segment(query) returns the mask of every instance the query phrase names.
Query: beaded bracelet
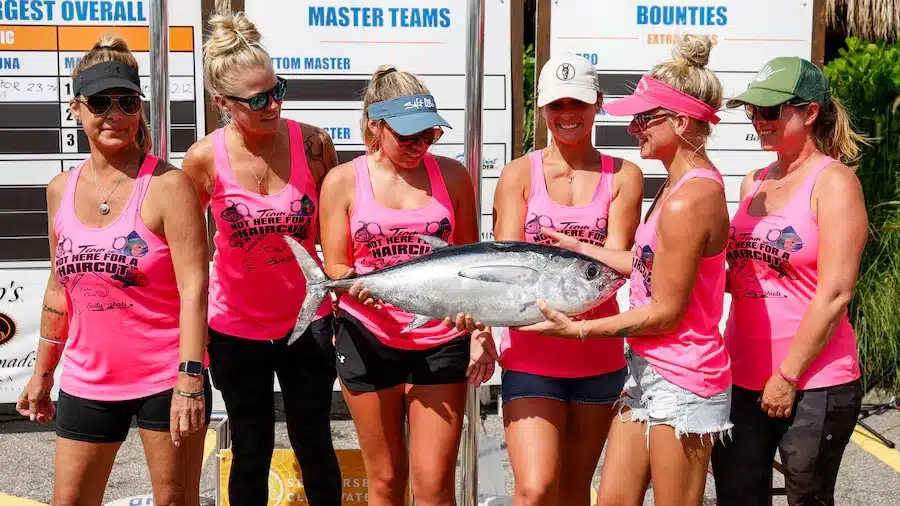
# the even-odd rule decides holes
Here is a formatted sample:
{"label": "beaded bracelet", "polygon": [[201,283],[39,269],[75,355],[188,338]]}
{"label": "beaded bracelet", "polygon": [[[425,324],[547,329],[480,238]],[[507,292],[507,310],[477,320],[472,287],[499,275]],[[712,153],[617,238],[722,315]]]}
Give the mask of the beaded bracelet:
{"label": "beaded bracelet", "polygon": [[175,387],[173,390],[174,393],[183,397],[192,398],[196,399],[202,397],[205,393],[204,389],[196,392],[189,392],[183,391]]}

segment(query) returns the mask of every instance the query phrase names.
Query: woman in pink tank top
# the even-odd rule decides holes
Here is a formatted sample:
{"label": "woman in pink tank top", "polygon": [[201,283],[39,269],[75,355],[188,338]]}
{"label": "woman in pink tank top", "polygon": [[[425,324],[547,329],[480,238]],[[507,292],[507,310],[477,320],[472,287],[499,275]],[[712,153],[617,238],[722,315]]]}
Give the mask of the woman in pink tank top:
{"label": "woman in pink tank top", "polygon": [[[205,371],[207,256],[205,228],[196,195],[188,178],[174,167],[150,154],[152,140],[142,113],[141,85],[137,62],[123,39],[104,37],[84,56],[73,72],[71,114],[80,122],[91,151],[88,159],[69,172],[61,173],[49,182],[47,192],[51,273],[43,301],[40,336],[34,373],[17,405],[19,413],[43,424],[56,417],[57,440],[52,504],[100,504],[118,449],[126,439],[134,417],[146,452],[155,504],[198,505],[203,442],[211,410],[210,385]],[[62,365],[56,413],[49,396],[58,362]]]}
{"label": "woman in pink tank top", "polygon": [[330,420],[332,394],[336,376],[330,303],[321,305],[313,323],[288,347],[306,293],[306,280],[283,236],[294,238],[315,258],[319,205],[318,190],[327,171],[337,163],[332,141],[323,129],[280,117],[282,101],[290,94],[289,81],[276,76],[269,56],[260,44],[260,35],[243,13],[212,16],[212,32],[204,51],[205,80],[228,124],[192,145],[183,162],[183,170],[192,177],[204,209],[208,207],[216,229],[209,287],[209,350],[213,383],[222,393],[229,419],[233,456],[228,492],[230,504],[265,505],[268,499],[268,475],[274,447],[275,399],[272,377],[277,376],[283,400],[288,434],[302,473],[306,497],[311,506],[337,506],[341,504],[341,474],[331,439]]}
{"label": "woman in pink tank top", "polygon": [[[489,332],[476,330],[470,335],[440,321],[431,321],[409,332],[402,332],[414,315],[367,297],[369,292],[357,282],[348,294],[342,294],[337,310],[336,352],[338,376],[356,428],[368,478],[368,503],[377,506],[404,504],[408,473],[417,501],[427,504],[454,504],[454,473],[460,438],[467,375],[476,383],[490,377],[493,369],[493,343]],[[385,65],[374,73],[365,92],[361,130],[369,152],[328,172],[322,191],[321,234],[326,274],[335,279],[379,270],[431,252],[431,247],[418,236],[431,235],[456,245],[478,241],[473,186],[465,168],[453,159],[433,156],[426,151],[449,125],[438,113],[434,99],[418,78]],[[409,418],[409,447],[407,452],[404,419]]]}
{"label": "woman in pink tank top", "polygon": [[847,315],[868,230],[866,209],[860,183],[848,164],[857,158],[861,137],[854,133],[840,103],[832,98],[823,72],[811,62],[797,57],[781,57],[769,60],[745,92],[728,102],[729,107],[744,106],[765,150],[778,154],[775,163],[747,175],[741,187],[741,204],[732,221],[727,260],[729,287],[732,299],[725,337],[733,362],[734,389],[732,402],[733,442],[716,450],[713,459],[717,493],[725,505],[766,505],[775,449],[780,449],[789,504],[833,505],[835,484],[842,454],[853,432],[861,406],[862,393],[856,339]]}
{"label": "woman in pink tank top", "polygon": [[[500,364],[503,368],[501,390],[506,435],[515,481],[515,504],[546,503],[587,506],[590,502],[590,485],[615,412],[613,405],[620,395],[627,374],[623,338],[580,340],[502,329]],[[594,119],[603,104],[596,69],[580,55],[564,54],[551,58],[540,71],[537,100],[553,138],[550,146],[510,162],[502,171],[494,197],[495,214],[494,239],[500,241],[555,242],[553,236],[540,232],[543,227],[595,246],[629,252],[640,217],[643,183],[640,170],[635,164],[599,153],[592,145]],[[620,313],[614,296],[584,317],[599,318]],[[565,79],[559,69],[571,69],[571,78]]]}
{"label": "woman in pink tank top", "polygon": [[630,371],[620,401],[620,417],[612,423],[597,504],[639,504],[643,499],[651,475],[657,503],[664,497],[667,504],[702,505],[707,468],[713,443],[729,429],[730,361],[718,329],[723,307],[728,216],[721,176],[707,157],[704,146],[722,99],[722,88],[716,76],[705,67],[713,44],[709,38],[686,35],[674,52],[675,60],[656,65],[638,84],[632,95],[602,106],[612,116],[634,116],[628,129],[638,140],[641,158],[660,160],[669,175],[635,234],[633,253],[592,246],[563,235],[556,235],[563,247],[578,248],[630,276],[630,310],[603,318],[576,322],[542,305],[549,320],[524,328],[582,340],[627,337],[626,356]]}

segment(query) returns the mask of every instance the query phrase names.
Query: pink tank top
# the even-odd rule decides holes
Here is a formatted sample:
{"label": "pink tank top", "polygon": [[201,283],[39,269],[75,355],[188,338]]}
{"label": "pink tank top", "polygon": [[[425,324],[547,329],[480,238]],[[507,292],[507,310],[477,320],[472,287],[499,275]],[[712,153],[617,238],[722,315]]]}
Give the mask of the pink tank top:
{"label": "pink tank top", "polygon": [[[209,326],[218,332],[254,340],[269,340],[281,338],[291,330],[297,318],[306,294],[306,280],[283,236],[288,235],[297,240],[319,261],[315,246],[318,209],[318,197],[315,184],[306,160],[300,123],[285,119],[290,136],[291,156],[291,170],[289,182],[281,191],[263,196],[247,190],[236,179],[227,154],[224,128],[213,132],[216,179],[210,204],[216,227],[214,238],[215,250],[209,285]],[[330,300],[320,307],[316,317],[321,318],[330,312]]]}
{"label": "pink tank top", "polygon": [[[516,331],[504,328],[502,332],[500,363],[503,368],[544,376],[565,378],[586,377],[615,371],[625,367],[624,351],[624,338],[577,340],[542,335],[538,333]],[[527,205],[525,232],[525,242],[548,244],[553,241],[539,232],[541,227],[550,228],[596,246],[603,246],[607,236],[608,211],[612,200],[614,175],[613,158],[602,154],[601,165],[602,171],[591,202],[582,206],[567,206],[556,203],[549,195],[546,184],[541,151],[534,151],[529,156],[531,167],[530,190]],[[620,312],[614,295],[585,316],[595,319],[610,316]]]}
{"label": "pink tank top", "polygon": [[[422,241],[417,235],[432,235],[452,244],[455,225],[454,209],[438,164],[434,156],[426,152],[424,162],[430,184],[432,196],[426,206],[413,210],[399,210],[379,205],[374,196],[365,155],[356,158],[353,163],[356,171],[356,189],[350,221],[354,268],[359,275],[382,269],[431,252],[431,247]],[[394,348],[416,350],[426,349],[443,344],[464,333],[435,320],[409,332],[400,333],[413,318],[411,314],[386,304],[382,309],[366,306],[344,295],[340,303],[340,307],[359,320],[386,345]]]}
{"label": "pink tank top", "polygon": [[[770,377],[777,372],[788,351],[817,287],[818,226],[810,208],[811,196],[818,175],[833,159],[826,157],[811,172],[782,210],[762,217],[751,216],[747,210],[771,167],[763,169],[756,184],[741,203],[732,221],[727,255],[729,282],[732,300],[725,336],[732,363],[734,383],[747,389],[762,390]],[[828,343],[801,378],[797,388],[804,389],[826,387],[850,382],[860,377],[859,361],[855,334],[845,312],[840,318]]]}
{"label": "pink tank top", "polygon": [[[724,305],[725,263],[726,249],[713,257],[701,257],[693,287],[689,296],[687,308],[675,332],[653,336],[637,336],[627,340],[630,347],[641,356],[660,374],[670,382],[703,397],[710,397],[726,390],[731,385],[730,360],[719,327]],[[630,301],[633,309],[649,303],[652,291],[651,280],[654,253],[658,243],[657,226],[660,212],[653,212],[665,203],[658,197],[650,218],[639,226],[636,232],[632,275],[630,279]],[[670,189],[669,197],[690,179],[701,178],[713,180],[724,186],[720,173],[707,169],[693,169],[686,174]]]}
{"label": "pink tank top", "polygon": [[[148,153],[138,173],[134,190],[125,209],[117,219],[104,228],[89,228],[76,216],[74,195],[85,161],[75,168],[67,182],[53,226],[58,239],[54,268],[66,295],[69,314],[69,332],[65,348],[60,388],[70,395],[100,401],[114,401],[135,399],[163,392],[175,386],[179,361],[179,321],[180,299],[169,248],[165,240],[147,228],[139,214],[158,160]],[[91,186],[85,186],[81,191],[94,191]]]}

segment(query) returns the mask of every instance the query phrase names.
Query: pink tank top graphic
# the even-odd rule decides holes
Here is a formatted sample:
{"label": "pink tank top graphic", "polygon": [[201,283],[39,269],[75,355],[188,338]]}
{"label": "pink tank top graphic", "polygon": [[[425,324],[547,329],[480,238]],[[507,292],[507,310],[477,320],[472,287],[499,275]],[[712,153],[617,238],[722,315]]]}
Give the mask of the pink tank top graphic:
{"label": "pink tank top graphic", "polygon": [[[544,376],[564,378],[586,377],[615,371],[625,367],[624,350],[624,338],[577,340],[541,335],[537,333],[516,331],[504,328],[502,332],[500,363],[503,368]],[[525,231],[525,242],[548,244],[553,240],[540,233],[540,227],[549,228],[594,245],[603,246],[606,240],[608,213],[613,193],[614,161],[610,156],[602,155],[602,171],[591,202],[582,206],[567,206],[556,203],[547,191],[541,150],[530,153],[531,169],[530,193],[528,198]],[[618,304],[614,296],[584,316],[592,319],[610,316],[619,313]]]}
{"label": "pink tank top graphic", "polygon": [[[356,173],[356,189],[350,221],[354,268],[359,275],[389,267],[431,252],[432,248],[419,238],[418,234],[434,236],[452,244],[455,225],[454,209],[436,159],[431,154],[425,153],[424,161],[430,183],[432,197],[426,205],[414,210],[399,210],[382,206],[376,200],[372,189],[366,155],[358,157],[353,161]],[[411,331],[400,333],[413,319],[413,315],[387,304],[382,309],[366,306],[346,296],[342,296],[340,306],[363,323],[366,327],[385,344],[394,348],[416,350],[427,349],[450,341],[464,333],[435,320]]]}
{"label": "pink tank top graphic", "polygon": [[[701,258],[688,302],[687,309],[677,329],[670,333],[653,336],[639,336],[627,339],[629,346],[652,365],[657,372],[672,383],[703,397],[709,397],[726,390],[731,385],[730,361],[719,326],[723,311],[725,278],[725,249],[715,256]],[[630,280],[630,302],[633,309],[649,303],[652,292],[651,279],[654,253],[657,249],[657,227],[659,211],[665,201],[658,198],[649,220],[641,224],[636,231],[632,274]],[[683,176],[671,189],[669,195],[673,194],[690,179],[699,178],[711,179],[724,186],[720,173],[707,169],[693,169]]]}
{"label": "pink tank top graphic", "polygon": [[[74,195],[85,161],[74,169],[67,183],[53,227],[58,239],[54,269],[66,293],[69,322],[68,340],[65,347],[60,388],[68,394],[97,401],[113,401],[135,399],[159,393],[172,388],[177,378],[180,333],[179,324],[180,298],[169,248],[165,240],[147,228],[140,215],[142,204],[158,161],[154,156],[147,154],[137,176],[134,190],[124,211],[115,221],[103,228],[90,228],[76,216]],[[81,191],[93,191],[92,185],[84,185]]]}
{"label": "pink tank top graphic", "polygon": [[[729,282],[732,299],[725,338],[732,361],[732,368],[735,384],[748,389],[762,390],[770,377],[777,372],[788,351],[817,287],[818,226],[810,208],[811,196],[818,175],[833,159],[826,157],[811,172],[782,210],[762,217],[750,216],[748,209],[768,172],[768,167],[762,170],[757,183],[741,203],[732,221],[727,257]],[[825,387],[850,382],[860,377],[859,359],[855,334],[845,312],[840,318],[828,343],[801,378],[798,388],[805,389]]]}
{"label": "pink tank top graphic", "polygon": [[[315,246],[319,196],[307,163],[300,123],[285,119],[289,131],[291,151],[291,175],[288,183],[281,191],[267,195],[262,195],[246,190],[236,179],[227,154],[224,130],[220,128],[213,133],[216,180],[210,206],[217,229],[214,238],[215,250],[209,285],[209,326],[219,332],[253,340],[270,340],[283,337],[294,325],[305,297],[306,280],[283,236],[288,235],[304,246],[315,260],[320,261]],[[326,301],[318,310],[317,319],[330,313],[330,301]]]}

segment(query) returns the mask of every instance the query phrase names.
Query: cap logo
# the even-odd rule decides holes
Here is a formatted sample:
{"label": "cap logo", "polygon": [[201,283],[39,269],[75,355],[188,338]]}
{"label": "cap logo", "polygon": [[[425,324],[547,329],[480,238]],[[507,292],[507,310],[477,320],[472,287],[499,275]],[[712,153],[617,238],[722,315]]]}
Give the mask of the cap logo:
{"label": "cap logo", "polygon": [[435,106],[434,101],[427,97],[422,98],[417,98],[408,102],[404,103],[404,109],[407,110],[415,109],[416,110],[423,108],[434,108]]}
{"label": "cap logo", "polygon": [[556,74],[559,80],[565,81],[573,79],[575,75],[575,69],[571,64],[567,63],[562,63],[558,68]]}
{"label": "cap logo", "polygon": [[773,75],[777,73],[785,70],[784,68],[773,70],[770,66],[766,65],[763,69],[761,69],[757,75],[753,80],[756,82],[763,82],[769,79]]}

